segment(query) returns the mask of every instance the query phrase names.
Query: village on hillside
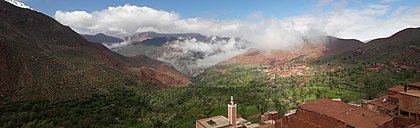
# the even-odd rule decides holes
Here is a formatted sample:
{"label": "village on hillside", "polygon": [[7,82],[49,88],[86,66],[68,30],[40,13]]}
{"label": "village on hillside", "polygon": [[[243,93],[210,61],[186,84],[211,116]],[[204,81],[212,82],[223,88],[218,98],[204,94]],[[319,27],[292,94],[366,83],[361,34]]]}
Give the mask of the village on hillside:
{"label": "village on hillside", "polygon": [[312,128],[335,127],[373,128],[416,128],[420,127],[420,82],[417,82],[402,86],[395,86],[388,89],[387,88],[386,95],[376,99],[370,100],[363,100],[361,104],[350,104],[342,102],[338,99],[320,99],[302,103],[295,110],[288,110],[280,119],[277,111],[269,111],[261,115],[261,119],[259,123],[253,123],[237,116],[236,104],[232,96],[228,105],[228,118],[222,115],[196,120],[196,128]]}

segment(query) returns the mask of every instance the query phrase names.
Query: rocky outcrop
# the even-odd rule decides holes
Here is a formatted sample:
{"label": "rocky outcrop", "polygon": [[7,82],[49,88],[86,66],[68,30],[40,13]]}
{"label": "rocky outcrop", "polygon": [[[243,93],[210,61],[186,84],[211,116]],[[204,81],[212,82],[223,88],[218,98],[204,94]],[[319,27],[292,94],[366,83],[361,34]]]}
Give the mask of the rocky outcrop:
{"label": "rocky outcrop", "polygon": [[181,74],[179,74],[171,72],[172,69],[168,69],[168,67],[162,66],[161,66],[157,68],[156,69],[148,67],[141,67],[140,70],[140,79],[146,81],[150,81],[158,85],[162,88],[174,86],[186,86],[191,84],[191,82]]}

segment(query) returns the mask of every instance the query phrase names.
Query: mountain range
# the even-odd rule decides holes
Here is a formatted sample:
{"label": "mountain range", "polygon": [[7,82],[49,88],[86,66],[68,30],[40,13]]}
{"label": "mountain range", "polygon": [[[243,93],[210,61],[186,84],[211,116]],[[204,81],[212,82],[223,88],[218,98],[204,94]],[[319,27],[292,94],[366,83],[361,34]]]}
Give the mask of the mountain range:
{"label": "mountain range", "polygon": [[201,34],[197,33],[171,33],[173,34],[158,33],[150,31],[148,32],[144,32],[136,33],[130,36],[123,38],[128,42],[134,43],[132,44],[135,45],[139,44],[146,45],[154,45],[159,46],[164,44],[167,42],[171,42],[177,40],[196,39],[197,41],[204,42],[210,42],[212,39],[217,41],[222,40],[226,40],[231,39],[227,37],[211,36],[205,36]]}
{"label": "mountain range", "polygon": [[[145,55],[149,57],[167,62],[175,66],[176,69],[189,76],[195,76],[200,74],[208,66],[200,67],[197,62],[209,56],[208,53],[197,50],[196,51],[189,49],[187,50],[174,47],[174,44],[180,44],[185,43],[185,40],[192,39],[197,39],[192,43],[198,43],[203,42],[209,44],[214,44],[221,41],[226,41],[232,38],[224,37],[214,37],[214,39],[195,33],[167,34],[163,34],[152,32],[143,32],[124,38],[132,40],[132,44],[121,47],[110,48],[114,51],[127,56]],[[272,64],[276,65],[285,63],[291,59],[301,56],[313,61],[318,60],[357,49],[359,50],[370,46],[375,47],[379,46],[381,42],[392,40],[400,36],[405,36],[409,35],[408,33],[415,33],[416,28],[412,28],[400,32],[388,38],[376,39],[370,41],[366,43],[353,39],[342,39],[330,36],[325,36],[318,40],[308,40],[303,37],[304,42],[300,45],[287,49],[275,49],[267,50],[247,47],[245,43],[237,46],[237,50],[246,50],[246,51],[231,58],[226,58],[219,63],[232,64]],[[217,49],[222,51],[210,53],[210,55],[226,52],[221,49]],[[403,33],[406,31],[410,31],[406,34]],[[377,53],[372,53],[372,55],[377,55]],[[235,38],[236,41],[241,39]],[[397,53],[400,51],[392,51]],[[385,51],[379,51],[383,53]],[[390,54],[391,56],[396,54]]]}
{"label": "mountain range", "polygon": [[112,83],[124,83],[124,81],[137,81],[138,78],[144,82],[151,82],[163,87],[181,85],[187,85],[191,83],[186,77],[168,65],[157,60],[141,55],[130,57],[126,57],[111,51],[102,45],[89,42],[70,28],[59,23],[50,17],[38,12],[23,8],[19,8],[4,1],[0,1],[0,40],[0,87],[1,101],[16,101],[32,99],[48,99],[54,101],[72,99],[79,97],[84,97],[98,93],[100,94],[112,92]]}
{"label": "mountain range", "polygon": [[[53,101],[88,96],[95,93],[108,93],[112,90],[109,83],[122,83],[126,81],[150,82],[160,87],[183,86],[191,84],[188,76],[196,76],[205,71],[206,68],[216,64],[223,64],[282,65],[295,58],[302,57],[309,62],[325,62],[337,64],[361,63],[371,65],[383,64],[395,67],[420,71],[419,56],[420,28],[411,28],[405,29],[389,37],[372,40],[366,43],[353,39],[344,39],[328,36],[323,37],[319,40],[308,40],[302,36],[304,42],[291,49],[283,49],[267,50],[247,47],[246,41],[241,42],[241,39],[215,36],[206,36],[196,33],[165,34],[153,32],[147,32],[137,33],[122,39],[99,33],[95,35],[79,35],[68,27],[41,13],[25,8],[18,8],[2,0],[0,4],[0,18],[2,19],[0,33],[0,87],[1,101],[15,101],[31,99],[45,98]],[[210,65],[200,66],[199,62],[212,56],[229,52],[223,46],[232,42],[235,50],[242,50],[243,52]],[[109,49],[101,44],[116,44],[120,42],[130,42],[126,46]],[[201,50],[202,46],[211,46],[209,51]],[[186,44],[200,46],[190,49]]]}
{"label": "mountain range", "polygon": [[81,36],[90,42],[99,43],[103,43],[107,44],[118,43],[125,41],[121,39],[116,37],[108,36],[102,33],[99,33],[94,35],[90,35],[82,34]]}
{"label": "mountain range", "polygon": [[330,57],[321,60],[325,62],[336,63],[357,63],[364,63],[370,65],[384,64],[392,67],[399,68],[403,67],[420,73],[420,36],[418,36],[420,33],[420,27],[416,28],[407,28],[396,33],[389,37],[376,39],[370,41],[350,50],[341,54],[336,54]]}
{"label": "mountain range", "polygon": [[[200,34],[194,33],[164,34],[153,32],[143,32],[126,37],[125,40],[132,43],[118,47],[112,47],[111,50],[127,56],[145,55],[149,57],[170,63],[179,71],[189,76],[197,76],[206,68],[212,65],[203,65],[199,62],[215,56],[223,59],[213,62],[213,65],[220,62],[227,63],[252,64],[270,64],[281,63],[293,58],[303,55],[313,59],[318,59],[327,56],[344,52],[357,47],[363,44],[362,42],[354,39],[342,39],[329,36],[321,37],[321,39],[315,40],[310,40],[303,37],[302,38],[305,42],[299,46],[294,47],[287,50],[283,49],[266,50],[262,49],[251,48],[247,46],[247,42],[237,38],[211,36],[207,37]],[[223,53],[232,52],[246,51],[241,54],[234,54],[234,56],[224,56]],[[225,47],[229,42],[233,42],[234,48],[227,49]],[[203,47],[210,46],[212,49],[205,51],[198,47]]]}
{"label": "mountain range", "polygon": [[322,40],[312,41],[307,40],[301,45],[288,50],[282,49],[267,50],[255,49],[253,48],[244,53],[229,59],[223,62],[225,63],[229,63],[250,64],[268,64],[277,65],[285,63],[294,58],[301,56],[307,59],[312,60],[317,60],[333,55],[345,52],[353,49],[363,45],[363,42],[353,39],[342,39],[330,36],[326,36],[321,39]]}
{"label": "mountain range", "polygon": [[95,35],[81,35],[50,17],[34,10],[15,6],[8,2],[0,0],[0,126],[5,127],[194,127],[196,120],[218,115],[226,115],[226,103],[230,96],[235,96],[235,103],[238,103],[238,117],[254,122],[258,122],[262,113],[276,109],[280,115],[288,110],[296,109],[297,105],[305,102],[322,98],[340,99],[344,102],[361,104],[362,99],[371,99],[383,96],[387,88],[420,81],[420,28],[406,28],[387,38],[375,39],[365,43],[354,39],[344,39],[328,36],[311,39],[301,36],[302,41],[291,47],[280,49],[268,49],[253,47],[246,40],[233,37],[205,36],[198,33],[185,33],[165,34],[153,32],[144,32],[122,37],[123,34],[113,33],[119,37],[108,36],[113,32],[100,33]]}
{"label": "mountain range", "polygon": [[[204,58],[226,52],[223,48],[225,45],[233,41],[237,46],[233,46],[238,50],[246,48],[244,46],[238,43],[240,39],[236,38],[223,37],[215,36],[206,36],[196,33],[183,33],[167,34],[152,32],[143,32],[131,35],[124,38],[124,42],[120,43],[106,43],[107,40],[115,37],[107,36],[108,37],[103,36],[91,41],[96,42],[101,42],[106,46],[112,50],[123,55],[128,56],[146,55],[146,56],[166,62],[172,65],[179,71],[189,76],[195,76],[199,74],[199,72],[208,67],[198,64],[197,60],[203,60]],[[89,40],[94,35],[84,35],[85,38]],[[215,64],[218,62],[212,62]]]}

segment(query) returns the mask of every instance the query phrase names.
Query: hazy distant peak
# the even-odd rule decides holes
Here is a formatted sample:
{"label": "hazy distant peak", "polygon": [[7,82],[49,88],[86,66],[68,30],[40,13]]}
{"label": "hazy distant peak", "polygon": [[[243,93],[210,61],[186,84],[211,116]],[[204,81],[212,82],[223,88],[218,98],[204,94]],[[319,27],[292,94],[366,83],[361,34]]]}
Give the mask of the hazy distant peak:
{"label": "hazy distant peak", "polygon": [[23,8],[29,9],[32,10],[36,10],[34,9],[29,6],[28,6],[21,2],[17,0],[5,0],[5,1],[10,3],[18,7]]}

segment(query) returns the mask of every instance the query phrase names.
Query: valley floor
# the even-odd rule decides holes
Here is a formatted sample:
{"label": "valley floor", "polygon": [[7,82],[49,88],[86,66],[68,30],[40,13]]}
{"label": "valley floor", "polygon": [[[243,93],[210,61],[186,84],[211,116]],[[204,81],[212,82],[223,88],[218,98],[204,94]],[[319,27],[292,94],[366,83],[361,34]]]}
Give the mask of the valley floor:
{"label": "valley floor", "polygon": [[[217,65],[208,69],[201,75],[193,78],[194,84],[190,86],[161,89],[151,86],[146,83],[139,83],[131,80],[124,83],[114,83],[114,92],[120,92],[107,95],[95,95],[89,98],[79,99],[53,103],[45,100],[10,103],[2,106],[1,111],[0,124],[5,127],[54,127],[58,126],[73,127],[97,127],[108,126],[125,127],[129,126],[142,127],[194,127],[195,120],[218,115],[227,115],[227,109],[226,105],[230,96],[237,97],[238,109],[238,116],[253,122],[259,122],[259,114],[271,110],[279,111],[281,116],[286,110],[294,109],[300,103],[321,98],[339,98],[346,102],[359,104],[362,99],[371,99],[381,96],[388,87],[405,84],[416,81],[420,81],[419,73],[411,71],[395,71],[384,69],[377,72],[369,72],[360,67],[353,65],[330,66],[310,63],[305,65],[305,74],[285,76],[275,75],[274,69],[278,71],[289,69],[295,64],[285,67],[275,67],[267,65],[243,65],[233,64]],[[122,86],[121,84],[130,86]]]}

